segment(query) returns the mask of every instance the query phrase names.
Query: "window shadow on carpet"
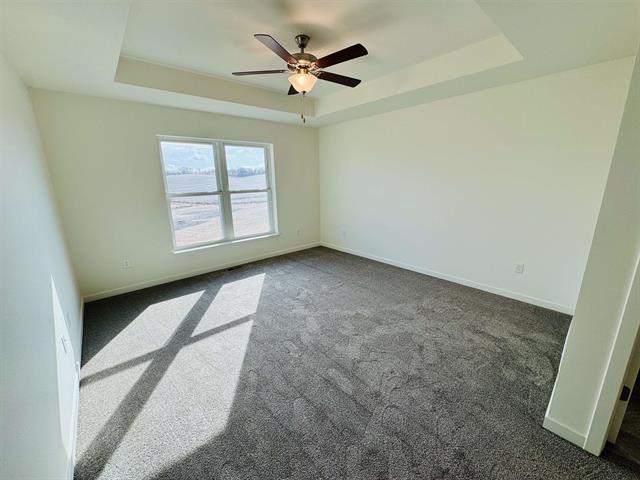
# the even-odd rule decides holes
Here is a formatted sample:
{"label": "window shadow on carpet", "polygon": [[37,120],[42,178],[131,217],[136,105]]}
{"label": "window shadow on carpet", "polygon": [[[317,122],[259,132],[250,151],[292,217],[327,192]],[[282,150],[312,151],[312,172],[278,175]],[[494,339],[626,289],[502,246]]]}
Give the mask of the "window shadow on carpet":
{"label": "window shadow on carpet", "polygon": [[632,467],[611,458],[596,458],[541,428],[570,318],[561,314],[441,280],[325,249],[318,248],[251,264],[232,271],[205,275],[87,304],[84,341],[88,351],[82,370],[77,479],[303,479],[518,478],[637,478]]}

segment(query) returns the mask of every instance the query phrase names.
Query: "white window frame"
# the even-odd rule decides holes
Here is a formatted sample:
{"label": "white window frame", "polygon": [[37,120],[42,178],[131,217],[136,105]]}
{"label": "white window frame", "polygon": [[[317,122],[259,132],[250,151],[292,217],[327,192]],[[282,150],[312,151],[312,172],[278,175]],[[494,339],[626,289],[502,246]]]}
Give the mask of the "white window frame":
{"label": "white window frame", "polygon": [[[168,213],[174,252],[179,252],[241,241],[278,235],[277,212],[275,188],[275,174],[273,162],[273,144],[255,142],[161,135],[157,135],[158,147],[167,209]],[[211,145],[214,151],[214,163],[216,182],[216,190],[179,193],[169,193],[165,165],[162,148],[162,142],[169,142],[190,143],[202,145]],[[182,197],[207,196],[218,195],[220,199],[220,216],[223,235],[222,239],[177,246],[171,204],[172,199]],[[227,171],[226,153],[225,146],[241,146],[256,147],[264,149],[266,188],[262,189],[238,190],[230,190]],[[269,221],[270,229],[266,232],[237,236],[234,233],[231,200],[231,195],[244,193],[267,193]]]}

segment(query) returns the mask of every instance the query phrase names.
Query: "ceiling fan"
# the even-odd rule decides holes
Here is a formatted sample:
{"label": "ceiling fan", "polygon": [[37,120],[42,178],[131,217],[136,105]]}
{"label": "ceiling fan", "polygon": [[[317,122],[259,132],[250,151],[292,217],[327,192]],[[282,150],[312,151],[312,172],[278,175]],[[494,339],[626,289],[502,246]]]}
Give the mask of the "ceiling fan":
{"label": "ceiling fan", "polygon": [[295,40],[301,52],[291,54],[271,36],[266,34],[254,34],[255,38],[287,62],[287,69],[237,72],[232,73],[237,76],[267,74],[293,73],[289,77],[290,86],[288,94],[293,95],[300,93],[307,94],[314,86],[318,78],[319,79],[351,87],[357,86],[362,80],[325,71],[322,69],[366,55],[368,52],[362,44],[356,44],[318,59],[315,55],[304,52],[311,37],[304,34],[296,35]]}

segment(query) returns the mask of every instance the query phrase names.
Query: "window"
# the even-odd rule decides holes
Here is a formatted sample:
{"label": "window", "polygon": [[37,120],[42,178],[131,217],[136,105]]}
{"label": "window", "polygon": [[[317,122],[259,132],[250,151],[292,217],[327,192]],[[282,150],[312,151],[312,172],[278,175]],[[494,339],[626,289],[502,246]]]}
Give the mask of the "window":
{"label": "window", "polygon": [[270,145],[252,143],[160,137],[160,148],[165,184],[166,197],[170,215],[174,246],[176,250],[277,233],[275,207],[272,179],[271,150]]}

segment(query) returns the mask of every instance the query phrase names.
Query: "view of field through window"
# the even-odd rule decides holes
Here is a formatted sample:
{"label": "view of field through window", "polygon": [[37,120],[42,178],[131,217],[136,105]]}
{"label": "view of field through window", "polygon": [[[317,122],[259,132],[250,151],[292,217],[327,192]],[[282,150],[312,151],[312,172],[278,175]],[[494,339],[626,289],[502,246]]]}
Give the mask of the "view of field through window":
{"label": "view of field through window", "polygon": [[215,151],[213,144],[206,144],[166,141],[162,141],[161,144],[167,193],[169,197],[176,247],[224,240],[223,213],[221,206],[222,196],[228,193],[227,197],[231,204],[231,218],[226,220],[233,223],[234,238],[262,234],[271,231],[268,192],[255,191],[268,189],[265,152],[264,147],[225,145],[226,168],[228,181],[228,192],[220,193],[224,188],[216,170]]}

